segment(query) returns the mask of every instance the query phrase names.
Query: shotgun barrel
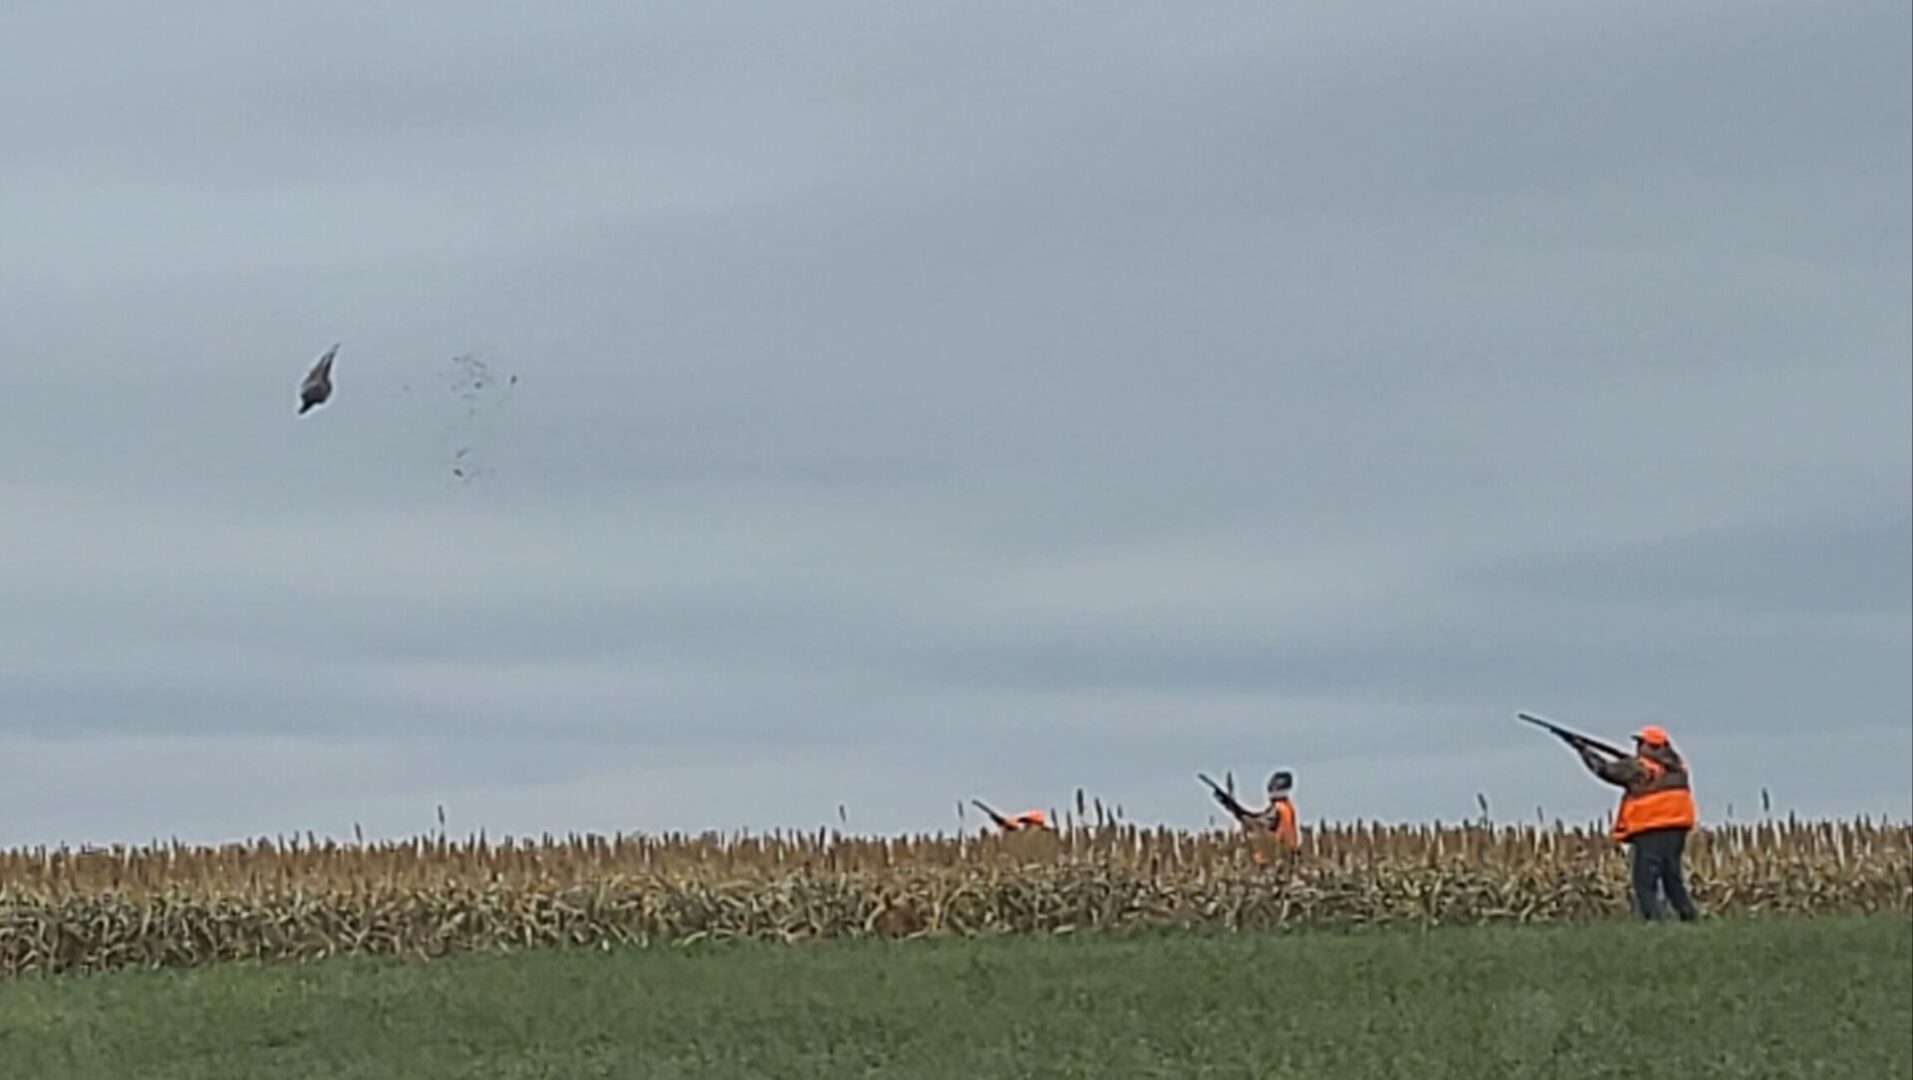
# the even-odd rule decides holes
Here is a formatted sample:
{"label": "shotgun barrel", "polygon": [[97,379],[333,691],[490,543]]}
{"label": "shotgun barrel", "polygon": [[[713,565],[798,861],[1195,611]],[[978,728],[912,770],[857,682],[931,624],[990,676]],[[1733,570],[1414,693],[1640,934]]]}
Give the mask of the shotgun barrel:
{"label": "shotgun barrel", "polygon": [[1249,812],[1227,791],[1204,773],[1197,773],[1198,777],[1211,791],[1216,801],[1238,818],[1245,815]]}
{"label": "shotgun barrel", "polygon": [[988,817],[1000,828],[1006,831],[1015,831],[1015,824],[1008,818],[978,799],[972,799],[971,803]]}
{"label": "shotgun barrel", "polygon": [[1561,726],[1543,718],[1526,712],[1517,713],[1518,718],[1542,728],[1550,732],[1577,749],[1591,749],[1615,758],[1627,758],[1632,756],[1629,752],[1597,739]]}

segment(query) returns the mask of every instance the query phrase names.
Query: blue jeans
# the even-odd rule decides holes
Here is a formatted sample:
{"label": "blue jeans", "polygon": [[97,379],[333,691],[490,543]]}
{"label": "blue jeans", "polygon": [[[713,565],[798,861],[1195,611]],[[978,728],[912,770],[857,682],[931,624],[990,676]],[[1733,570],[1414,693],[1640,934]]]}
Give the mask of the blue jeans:
{"label": "blue jeans", "polygon": [[1659,919],[1662,913],[1657,893],[1663,894],[1683,922],[1697,918],[1697,911],[1684,883],[1681,861],[1688,831],[1680,827],[1645,831],[1630,838],[1632,883],[1637,908],[1642,917],[1649,920]]}

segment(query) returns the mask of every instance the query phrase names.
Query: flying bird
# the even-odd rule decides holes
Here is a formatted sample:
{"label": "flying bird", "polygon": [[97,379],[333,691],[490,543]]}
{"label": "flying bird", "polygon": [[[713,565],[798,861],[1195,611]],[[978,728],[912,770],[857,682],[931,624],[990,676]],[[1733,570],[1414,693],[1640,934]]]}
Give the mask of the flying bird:
{"label": "flying bird", "polygon": [[325,352],[305,378],[300,387],[301,406],[299,411],[300,415],[327,401],[332,391],[331,373],[334,357],[340,345],[336,343]]}

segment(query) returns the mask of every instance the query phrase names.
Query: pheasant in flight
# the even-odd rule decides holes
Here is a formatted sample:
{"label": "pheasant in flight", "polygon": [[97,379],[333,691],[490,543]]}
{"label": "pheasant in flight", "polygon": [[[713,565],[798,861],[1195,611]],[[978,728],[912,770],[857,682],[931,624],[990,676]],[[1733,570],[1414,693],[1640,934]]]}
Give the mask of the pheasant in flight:
{"label": "pheasant in flight", "polygon": [[300,415],[327,401],[332,391],[331,373],[334,357],[340,345],[336,343],[324,353],[302,382],[300,389],[301,406],[299,411]]}

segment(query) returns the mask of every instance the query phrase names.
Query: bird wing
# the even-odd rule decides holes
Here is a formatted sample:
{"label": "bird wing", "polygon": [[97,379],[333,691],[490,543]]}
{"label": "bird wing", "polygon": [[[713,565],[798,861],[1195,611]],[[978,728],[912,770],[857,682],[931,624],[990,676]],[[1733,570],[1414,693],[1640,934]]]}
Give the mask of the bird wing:
{"label": "bird wing", "polygon": [[302,395],[324,395],[330,392],[330,378],[333,360],[340,345],[336,344],[324,353],[305,378],[301,386]]}

